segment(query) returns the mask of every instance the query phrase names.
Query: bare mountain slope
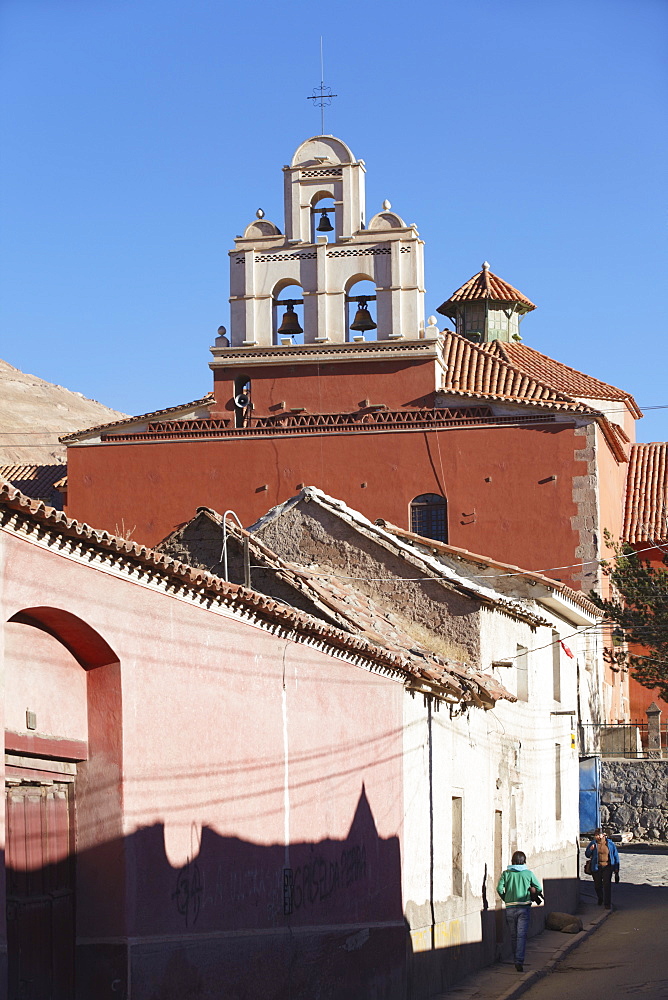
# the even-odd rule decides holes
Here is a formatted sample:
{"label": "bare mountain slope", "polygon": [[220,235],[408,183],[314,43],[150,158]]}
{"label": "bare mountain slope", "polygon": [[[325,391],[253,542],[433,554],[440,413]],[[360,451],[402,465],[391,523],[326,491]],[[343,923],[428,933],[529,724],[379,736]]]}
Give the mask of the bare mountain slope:
{"label": "bare mountain slope", "polygon": [[66,449],[58,441],[59,435],[122,418],[126,415],[111,409],[80,394],[21,371],[0,359],[0,465],[40,465],[65,464]]}

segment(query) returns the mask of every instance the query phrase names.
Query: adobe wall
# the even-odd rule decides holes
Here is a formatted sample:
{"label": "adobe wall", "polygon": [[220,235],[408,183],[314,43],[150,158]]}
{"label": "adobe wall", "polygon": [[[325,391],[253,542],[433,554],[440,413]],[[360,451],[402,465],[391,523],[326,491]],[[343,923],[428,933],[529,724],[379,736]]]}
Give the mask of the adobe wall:
{"label": "adobe wall", "polygon": [[[392,554],[353,525],[325,510],[316,503],[302,501],[256,531],[258,537],[282,557],[305,566],[314,566],[314,573],[331,574],[335,584],[337,574],[343,577],[343,582],[352,577],[356,589],[381,602],[403,630],[441,655],[478,665],[480,658],[480,604],[476,600],[448,589],[435,581],[416,581],[411,579],[422,574],[407,561]],[[389,585],[381,582],[389,577]]]}
{"label": "adobe wall", "polygon": [[622,831],[631,831],[635,839],[642,840],[668,841],[668,760],[625,760],[621,761],[601,760],[601,822]]}

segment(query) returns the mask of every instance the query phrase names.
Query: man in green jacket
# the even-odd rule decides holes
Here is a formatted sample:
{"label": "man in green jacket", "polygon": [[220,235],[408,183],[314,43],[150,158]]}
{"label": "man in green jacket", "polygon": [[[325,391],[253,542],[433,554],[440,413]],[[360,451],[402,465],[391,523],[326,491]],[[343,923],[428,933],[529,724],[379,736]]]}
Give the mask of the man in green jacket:
{"label": "man in green jacket", "polygon": [[541,884],[532,871],[527,868],[525,854],[517,850],[512,857],[512,862],[502,874],[497,885],[497,892],[506,904],[506,921],[510,930],[516,970],[522,973],[524,960],[529,920],[529,912],[532,901],[531,887],[538,893],[542,893]]}

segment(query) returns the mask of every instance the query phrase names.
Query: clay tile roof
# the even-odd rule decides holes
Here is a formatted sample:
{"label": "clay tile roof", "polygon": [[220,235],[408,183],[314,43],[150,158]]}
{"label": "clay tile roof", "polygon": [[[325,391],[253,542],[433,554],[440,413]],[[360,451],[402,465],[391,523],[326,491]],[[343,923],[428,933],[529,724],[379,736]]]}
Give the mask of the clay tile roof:
{"label": "clay tile roof", "polygon": [[489,265],[483,265],[482,269],[449,297],[436,311],[452,318],[455,314],[455,306],[459,303],[467,301],[484,300],[512,303],[516,304],[521,312],[528,312],[533,310],[537,307],[518,290],[492,273],[489,269]]}
{"label": "clay tile roof", "polygon": [[58,441],[65,444],[72,443],[83,437],[88,437],[99,432],[167,415],[176,416],[179,411],[189,411],[196,407],[204,407],[211,403],[214,394],[210,392],[203,397],[187,403],[177,405],[111,422],[90,427],[61,436]]}
{"label": "clay tile roof", "polygon": [[565,392],[529,373],[521,370],[510,360],[505,358],[497,351],[488,349],[493,345],[477,345],[458,334],[449,331],[443,338],[443,358],[446,369],[442,390],[447,393],[455,393],[460,395],[494,397],[505,400],[587,413],[595,412]]}
{"label": "clay tile roof", "polygon": [[63,499],[58,487],[62,482],[66,472],[66,466],[58,463],[48,465],[8,465],[0,466],[0,478],[7,480],[25,495],[33,499],[41,501],[58,509],[62,508]]}
{"label": "clay tile roof", "polygon": [[[356,588],[352,582],[338,577],[329,567],[306,568],[280,557],[251,531],[240,527],[229,521],[228,534],[240,539],[247,538],[252,554],[253,562],[272,567],[281,578],[303,593],[321,612],[325,610],[330,618],[353,636],[389,653],[396,658],[411,686],[427,690],[451,702],[490,708],[498,699],[516,700],[507,690],[492,677],[451,658],[445,659],[416,640],[407,627],[385,604]],[[197,516],[209,517],[222,528],[223,517],[211,508],[198,508]],[[178,529],[160,545],[165,546],[172,537],[178,536]],[[311,492],[321,498],[326,496],[319,491]],[[347,510],[343,504],[333,500],[343,510]]]}
{"label": "clay tile roof", "polygon": [[627,478],[626,501],[623,535],[624,540],[630,543],[647,542],[668,542],[668,443],[664,442],[634,444],[631,448]]}
{"label": "clay tile roof", "polygon": [[482,346],[483,350],[501,357],[519,371],[573,397],[627,401],[637,415],[641,415],[631,395],[627,392],[579,371],[549,357],[522,343],[495,341]]}

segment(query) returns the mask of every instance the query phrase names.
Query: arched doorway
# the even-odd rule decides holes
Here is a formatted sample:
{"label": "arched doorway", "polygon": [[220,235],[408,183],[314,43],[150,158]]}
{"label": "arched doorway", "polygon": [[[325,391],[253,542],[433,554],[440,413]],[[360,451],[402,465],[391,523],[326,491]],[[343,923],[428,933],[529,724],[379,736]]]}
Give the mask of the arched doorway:
{"label": "arched doorway", "polygon": [[[31,607],[13,616],[4,626],[5,668],[5,721],[6,873],[9,1000],[69,1000],[75,996],[74,960],[78,925],[90,930],[91,886],[90,862],[80,861],[92,837],[120,834],[120,795],[108,781],[110,766],[120,772],[120,735],[113,721],[120,723],[120,677],[117,657],[102,637],[84,621],[55,607]],[[95,833],[90,818],[95,813]],[[113,870],[106,874],[113,881]]]}

